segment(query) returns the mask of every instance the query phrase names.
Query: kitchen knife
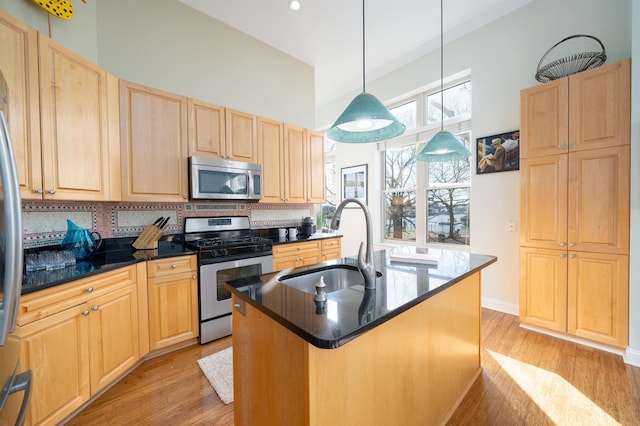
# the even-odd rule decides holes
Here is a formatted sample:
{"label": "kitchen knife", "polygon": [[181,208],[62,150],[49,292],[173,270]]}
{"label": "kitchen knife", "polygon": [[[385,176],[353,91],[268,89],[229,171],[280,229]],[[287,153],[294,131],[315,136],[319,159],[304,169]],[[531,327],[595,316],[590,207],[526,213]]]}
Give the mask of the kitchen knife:
{"label": "kitchen knife", "polygon": [[166,217],[160,224],[158,227],[161,229],[164,229],[165,225],[166,226],[170,219],[170,217]]}
{"label": "kitchen knife", "polygon": [[161,216],[161,217],[156,220],[153,224],[154,226],[158,226],[158,228],[164,219],[165,218]]}

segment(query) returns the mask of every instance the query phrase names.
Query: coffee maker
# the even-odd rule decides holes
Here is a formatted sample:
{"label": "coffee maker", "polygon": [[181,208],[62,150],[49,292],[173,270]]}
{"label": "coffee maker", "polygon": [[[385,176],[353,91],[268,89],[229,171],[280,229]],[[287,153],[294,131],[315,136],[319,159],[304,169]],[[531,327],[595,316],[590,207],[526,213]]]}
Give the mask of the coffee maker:
{"label": "coffee maker", "polygon": [[312,217],[304,217],[302,220],[301,230],[301,234],[302,238],[306,238],[310,236],[316,232],[316,226]]}

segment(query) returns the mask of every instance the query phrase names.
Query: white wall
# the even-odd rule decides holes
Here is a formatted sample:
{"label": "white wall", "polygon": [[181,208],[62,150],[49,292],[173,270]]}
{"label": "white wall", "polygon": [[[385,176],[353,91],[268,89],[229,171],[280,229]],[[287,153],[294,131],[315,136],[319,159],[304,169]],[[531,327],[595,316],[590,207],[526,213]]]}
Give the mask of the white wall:
{"label": "white wall", "polygon": [[73,1],[75,14],[71,19],[63,20],[50,15],[30,0],[0,0],[0,8],[120,78],[306,128],[315,128],[314,74],[313,68],[249,36],[182,4],[176,0],[107,0]]}
{"label": "white wall", "polygon": [[[519,94],[522,89],[539,84],[534,77],[539,60],[549,48],[562,39],[572,34],[589,34],[598,37],[605,46],[609,62],[614,62],[631,56],[631,0],[537,0],[457,40],[449,41],[445,33],[445,76],[471,69],[473,92],[473,138],[519,129]],[[508,221],[516,221],[519,229],[519,171],[472,176],[471,247],[473,252],[498,255],[498,262],[485,270],[483,276],[483,306],[518,315],[519,299],[519,234],[507,232],[506,225]],[[384,102],[395,99],[412,90],[429,85],[439,79],[439,52],[433,52],[399,69],[367,84],[368,90]],[[375,157],[373,144],[354,145],[338,144],[336,160],[338,172],[340,168],[363,163],[362,159]],[[320,126],[330,125],[357,92],[323,106],[317,110],[316,121]],[[359,241],[363,239],[362,230],[356,226],[341,227],[345,241]],[[370,207],[376,217],[380,216],[381,201],[371,198]],[[381,172],[369,164],[370,175],[380,178]],[[636,295],[631,311],[640,308],[640,301]],[[375,233],[378,238],[381,230],[377,229]]]}

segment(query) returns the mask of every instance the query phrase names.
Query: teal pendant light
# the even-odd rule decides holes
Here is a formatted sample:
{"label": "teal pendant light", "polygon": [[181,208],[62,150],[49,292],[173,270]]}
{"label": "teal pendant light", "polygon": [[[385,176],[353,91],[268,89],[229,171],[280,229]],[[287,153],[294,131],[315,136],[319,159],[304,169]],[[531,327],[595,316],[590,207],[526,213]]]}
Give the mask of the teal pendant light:
{"label": "teal pendant light", "polygon": [[443,130],[444,113],[443,94],[443,82],[444,78],[443,63],[443,0],[441,0],[441,11],[440,22],[441,30],[440,34],[441,42],[440,50],[441,58],[441,88],[440,92],[441,102],[441,129],[423,148],[416,156],[416,160],[432,162],[440,162],[456,160],[463,160],[470,157],[471,153],[464,145],[461,141],[450,132]]}
{"label": "teal pendant light", "polygon": [[405,132],[405,126],[374,96],[366,92],[365,87],[365,4],[362,0],[363,40],[363,92],[354,98],[332,126],[327,133],[327,137],[335,141],[350,143],[362,143],[377,142],[393,138]]}

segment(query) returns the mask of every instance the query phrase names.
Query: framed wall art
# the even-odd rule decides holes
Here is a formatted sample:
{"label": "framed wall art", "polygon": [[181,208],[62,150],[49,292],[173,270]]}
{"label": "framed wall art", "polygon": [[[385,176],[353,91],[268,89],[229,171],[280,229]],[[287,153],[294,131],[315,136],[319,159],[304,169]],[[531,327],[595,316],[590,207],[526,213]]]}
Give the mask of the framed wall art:
{"label": "framed wall art", "polygon": [[[368,173],[367,164],[343,168],[341,169],[342,183],[341,191],[342,199],[343,200],[347,198],[355,198],[360,200],[367,204],[368,187],[367,186]],[[353,205],[345,208],[357,208],[357,206]]]}
{"label": "framed wall art", "polygon": [[496,172],[519,170],[519,154],[520,142],[519,129],[514,131],[506,132],[490,136],[479,138],[477,139],[476,174],[484,174]]}

